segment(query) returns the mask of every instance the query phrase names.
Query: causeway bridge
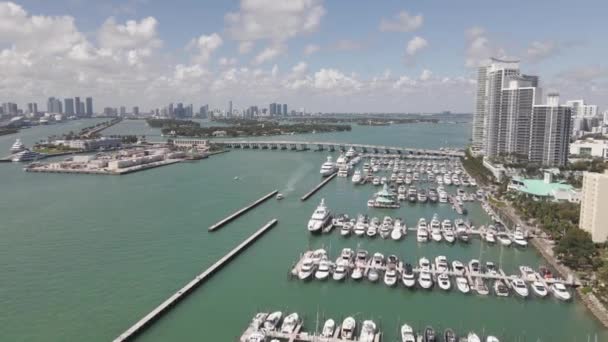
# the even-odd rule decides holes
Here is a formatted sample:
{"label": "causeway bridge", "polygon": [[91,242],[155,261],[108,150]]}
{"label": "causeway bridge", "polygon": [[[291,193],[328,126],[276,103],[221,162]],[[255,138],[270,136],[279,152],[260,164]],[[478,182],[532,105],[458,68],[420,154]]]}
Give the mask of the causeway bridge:
{"label": "causeway bridge", "polygon": [[[464,157],[464,151],[455,149],[439,149],[439,150],[389,146],[364,144],[329,142],[297,141],[274,141],[252,140],[235,140],[215,139],[208,142],[228,148],[255,149],[282,150],[294,150],[337,151],[335,150],[345,151],[352,148],[358,152],[369,153],[382,153],[393,154],[416,155],[423,155],[441,157]],[[183,139],[186,141],[194,139]]]}

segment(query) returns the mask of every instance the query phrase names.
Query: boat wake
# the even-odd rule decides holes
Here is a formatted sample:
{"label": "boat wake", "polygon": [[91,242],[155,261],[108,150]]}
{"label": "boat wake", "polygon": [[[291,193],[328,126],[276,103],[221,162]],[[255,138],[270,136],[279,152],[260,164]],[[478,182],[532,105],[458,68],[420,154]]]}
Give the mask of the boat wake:
{"label": "boat wake", "polygon": [[308,172],[309,174],[313,167],[310,163],[301,163],[296,170],[289,178],[282,193],[285,195],[290,193],[294,191],[297,183],[305,177]]}

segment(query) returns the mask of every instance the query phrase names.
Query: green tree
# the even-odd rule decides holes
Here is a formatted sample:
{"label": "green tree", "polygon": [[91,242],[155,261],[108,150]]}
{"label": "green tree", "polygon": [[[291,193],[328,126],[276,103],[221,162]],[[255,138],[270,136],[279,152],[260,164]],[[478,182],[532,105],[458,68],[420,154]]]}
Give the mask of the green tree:
{"label": "green tree", "polygon": [[592,241],[589,233],[580,229],[569,229],[554,248],[554,252],[560,257],[562,262],[567,266],[576,269],[592,266],[594,257],[597,253],[596,248]]}

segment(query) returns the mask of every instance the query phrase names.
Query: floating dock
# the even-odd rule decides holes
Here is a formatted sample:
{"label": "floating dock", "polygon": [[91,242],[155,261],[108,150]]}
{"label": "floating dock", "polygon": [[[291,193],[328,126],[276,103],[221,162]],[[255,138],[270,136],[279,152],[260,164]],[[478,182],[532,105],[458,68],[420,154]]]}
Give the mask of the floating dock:
{"label": "floating dock", "polygon": [[210,278],[213,274],[229,263],[232,259],[251,245],[256,240],[270,229],[276,225],[278,219],[273,219],[265,225],[219,260],[184,286],[137,322],[132,326],[113,340],[115,342],[121,342],[130,340],[140,333],[163,314],[184,298],[205,281]]}
{"label": "floating dock", "polygon": [[278,193],[278,190],[275,190],[265,195],[259,199],[243,208],[235,212],[229,216],[216,223],[208,228],[208,231],[212,232],[222,227],[226,224],[237,218],[245,213],[250,210],[261,204],[272,197]]}
{"label": "floating dock", "polygon": [[301,197],[301,201],[305,201],[310,197],[313,195],[330,181],[337,176],[337,171],[329,176],[314,188],[303,196]]}

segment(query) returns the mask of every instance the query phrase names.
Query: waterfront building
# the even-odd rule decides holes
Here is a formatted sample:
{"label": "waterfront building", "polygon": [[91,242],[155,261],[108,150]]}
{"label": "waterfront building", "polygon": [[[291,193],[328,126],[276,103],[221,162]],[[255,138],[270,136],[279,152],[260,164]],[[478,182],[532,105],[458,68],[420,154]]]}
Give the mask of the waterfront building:
{"label": "waterfront building", "polygon": [[477,80],[477,91],[475,113],[474,113],[472,133],[472,151],[476,153],[482,153],[485,139],[485,126],[487,95],[487,66],[483,66],[478,69]]}
{"label": "waterfront building", "polygon": [[597,173],[585,172],[583,178],[579,226],[582,229],[590,233],[592,238],[593,242],[598,243],[606,242],[608,235],[608,210],[606,210],[606,203],[608,203],[608,169],[604,174]]}
{"label": "waterfront building", "polygon": [[532,163],[548,166],[563,166],[567,164],[569,149],[569,137],[571,118],[571,108],[559,104],[559,95],[554,93],[548,95],[546,104],[534,106],[530,126],[530,139],[528,161]]}
{"label": "waterfront building", "polygon": [[591,157],[608,159],[608,140],[597,140],[591,138],[583,140],[578,140],[570,143],[569,151],[570,155],[585,157]]}
{"label": "waterfront building", "polygon": [[37,105],[37,103],[32,102],[27,104],[28,108],[28,113],[35,114],[38,112]]}
{"label": "waterfront building", "polygon": [[71,98],[65,98],[64,101],[64,113],[67,115],[71,116],[75,114],[74,105],[74,100]]}
{"label": "waterfront building", "polygon": [[134,106],[132,110],[132,114],[136,116],[139,115],[139,108],[138,106]]}
{"label": "waterfront building", "polygon": [[284,116],[287,116],[288,114],[288,108],[287,104],[283,104],[282,107],[282,112]]}
{"label": "waterfront building", "polygon": [[83,116],[83,112],[81,110],[81,104],[80,97],[75,97],[74,100],[74,104],[75,108],[76,116],[81,117]]}
{"label": "waterfront building", "polygon": [[63,140],[57,140],[53,141],[53,145],[61,145],[66,146],[73,149],[92,150],[99,150],[116,148],[120,148],[122,145],[122,140],[119,138],[113,138],[103,137],[98,139],[85,139]]}
{"label": "waterfront building", "polygon": [[47,112],[49,113],[58,114],[63,113],[61,100],[58,99],[54,97],[49,97],[47,103]]}
{"label": "waterfront building", "polygon": [[580,201],[581,193],[569,184],[562,182],[553,182],[551,173],[546,172],[543,179],[531,179],[515,176],[511,178],[508,186],[508,190],[518,192],[538,199],[556,201],[566,201],[576,203]]}
{"label": "waterfront building", "polygon": [[591,105],[585,104],[584,100],[572,100],[566,101],[566,106],[572,107],[572,117],[597,117],[598,109],[597,105]]}
{"label": "waterfront building", "polygon": [[275,103],[271,103],[269,106],[269,114],[271,117],[277,115],[277,104]]}
{"label": "waterfront building", "polygon": [[90,117],[92,116],[94,111],[93,108],[93,101],[92,97],[87,97],[86,100],[86,116]]}
{"label": "waterfront building", "polygon": [[3,103],[2,107],[3,111],[3,114],[9,116],[17,115],[18,113],[18,108],[17,104],[9,102],[5,102],[7,103]]}

